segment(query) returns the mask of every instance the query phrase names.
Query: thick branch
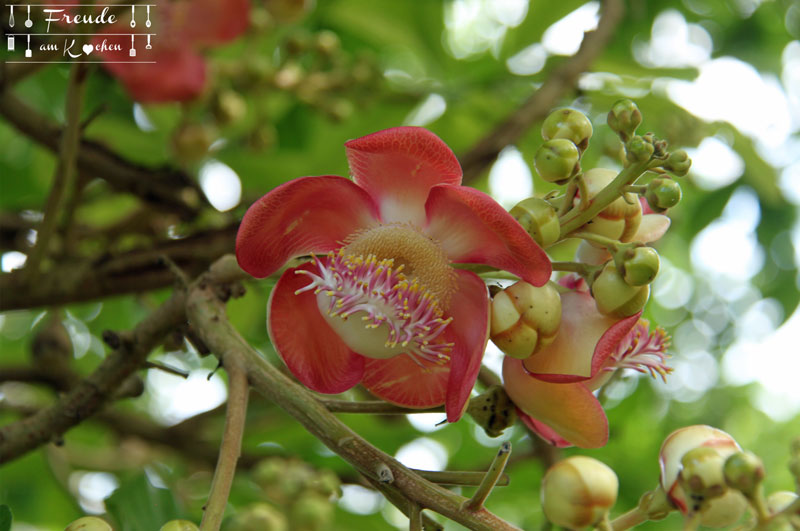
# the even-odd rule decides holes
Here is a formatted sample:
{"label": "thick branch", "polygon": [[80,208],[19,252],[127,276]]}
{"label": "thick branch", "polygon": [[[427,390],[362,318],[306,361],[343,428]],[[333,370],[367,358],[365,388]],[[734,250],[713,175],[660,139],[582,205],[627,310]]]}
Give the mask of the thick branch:
{"label": "thick branch", "polygon": [[472,148],[460,157],[463,170],[463,182],[468,183],[478,178],[483,171],[494,162],[503,148],[514,143],[536,122],[544,118],[565,94],[574,87],[580,75],[587,70],[596,57],[601,53],[613,35],[614,31],[623,14],[623,6],[620,0],[603,0],[601,14],[597,29],[591,32],[587,32],[577,53],[553,71],[539,88],[517,109]]}

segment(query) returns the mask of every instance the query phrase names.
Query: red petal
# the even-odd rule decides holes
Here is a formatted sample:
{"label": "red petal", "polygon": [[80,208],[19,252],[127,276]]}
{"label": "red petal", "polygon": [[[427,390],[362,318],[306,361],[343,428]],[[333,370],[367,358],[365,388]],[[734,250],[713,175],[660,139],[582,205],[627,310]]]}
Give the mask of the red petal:
{"label": "red petal", "polygon": [[377,359],[365,358],[365,368],[362,383],[372,394],[384,400],[405,407],[422,409],[442,405],[445,401],[446,391],[450,370],[447,365],[438,365],[421,359],[424,368],[419,365],[407,355],[401,354],[389,359]]}
{"label": "red petal", "polygon": [[621,320],[616,323],[604,333],[598,342],[595,348],[592,360],[592,377],[601,369],[608,358],[613,352],[622,339],[632,330],[638,321],[642,313],[641,311],[636,314]]}
{"label": "red petal", "polygon": [[579,447],[592,448],[605,445],[608,439],[608,421],[600,403],[586,387],[580,383],[566,384],[549,383],[530,376],[525,370],[520,360],[506,356],[503,365],[503,379],[507,393],[514,403],[527,414],[546,424],[562,438]]}
{"label": "red petal", "polygon": [[536,286],[542,286],[549,280],[551,273],[551,264],[548,256],[504,209],[488,195],[472,188],[442,185],[432,188],[425,206],[428,218],[426,233],[438,241],[451,260],[462,263],[481,263],[508,271]]}
{"label": "red petal", "polygon": [[559,448],[564,448],[573,446],[570,442],[562,438],[553,430],[549,426],[534,419],[525,413],[521,409],[516,408],[517,415],[526,426],[549,444]]}
{"label": "red petal", "polygon": [[448,146],[430,131],[417,127],[398,127],[381,131],[349,141],[345,145],[350,168],[356,183],[363,187],[380,204],[381,218],[384,222],[410,222],[420,226],[424,223],[424,203],[432,186],[439,184],[460,184],[462,173],[458,160]]}
{"label": "red petal", "polygon": [[158,14],[164,27],[171,31],[170,35],[187,44],[204,45],[217,45],[232,40],[247,30],[250,6],[248,0],[226,0],[222,3],[218,0],[193,0],[189,2],[166,4],[160,9]]}
{"label": "red petal", "polygon": [[317,271],[311,263],[299,267],[286,270],[273,288],[269,301],[268,332],[273,345],[291,371],[304,385],[317,392],[334,394],[343,392],[357,384],[361,380],[364,370],[364,358],[351,351],[330,327],[319,312],[313,290],[295,295],[295,291],[308,285],[309,280],[307,276],[294,273],[299,270]]}
{"label": "red petal", "polygon": [[451,352],[450,375],[447,391],[446,409],[448,422],[456,422],[463,413],[479,372],[488,337],[489,309],[489,299],[486,285],[475,273],[458,270],[458,290],[452,297],[447,314],[454,319],[446,330],[447,340],[456,344]]}
{"label": "red petal", "polygon": [[239,228],[236,244],[236,255],[241,267],[255,277],[265,277],[276,271],[290,258],[311,252],[323,253],[338,248],[347,237],[357,231],[374,225],[377,209],[368,194],[348,179],[335,176],[298,178],[276,188],[261,198],[248,209]]}

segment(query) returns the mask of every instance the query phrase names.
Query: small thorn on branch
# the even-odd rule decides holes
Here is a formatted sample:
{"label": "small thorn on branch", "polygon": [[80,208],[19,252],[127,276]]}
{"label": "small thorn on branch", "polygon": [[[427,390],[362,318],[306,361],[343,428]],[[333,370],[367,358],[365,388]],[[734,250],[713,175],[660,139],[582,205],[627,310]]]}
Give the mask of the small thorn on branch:
{"label": "small thorn on branch", "polygon": [[511,453],[511,444],[505,441],[501,446],[492,463],[486,473],[483,480],[472,497],[462,505],[462,509],[473,511],[480,510],[503,472]]}
{"label": "small thorn on branch", "polygon": [[394,476],[390,468],[384,463],[379,463],[376,468],[375,471],[378,481],[384,484],[391,484],[394,480]]}
{"label": "small thorn on branch", "polygon": [[145,363],[145,367],[151,369],[155,369],[160,370],[167,373],[179,376],[187,380],[189,376],[189,372],[183,370],[169,365],[158,362],[149,361]]}

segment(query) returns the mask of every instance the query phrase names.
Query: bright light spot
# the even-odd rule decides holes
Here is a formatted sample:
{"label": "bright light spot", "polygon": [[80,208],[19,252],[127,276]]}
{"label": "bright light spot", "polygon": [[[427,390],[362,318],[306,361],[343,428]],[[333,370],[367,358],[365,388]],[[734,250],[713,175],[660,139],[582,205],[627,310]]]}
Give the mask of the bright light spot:
{"label": "bright light spot", "polygon": [[713,45],[713,41],[707,31],[701,26],[697,24],[687,24],[685,19],[680,12],[670,9],[659,14],[654,21],[651,33],[651,40],[647,43],[636,43],[633,50],[634,56],[638,62],[647,67],[669,67],[676,68],[697,66],[709,60]]}
{"label": "bright light spot", "polygon": [[231,209],[239,204],[241,197],[241,182],[239,177],[228,165],[216,160],[208,160],[201,168],[199,172],[199,180],[202,189],[212,206],[218,210],[223,212]]}
{"label": "bright light spot", "polygon": [[83,321],[76,318],[67,310],[66,317],[62,323],[68,334],[73,347],[73,354],[75,359],[80,359],[88,352],[92,342],[92,337],[87,326]]}
{"label": "bright light spot", "polygon": [[410,414],[405,416],[412,426],[419,431],[424,432],[433,432],[443,428],[447,423],[441,422],[447,418],[440,413],[420,413],[416,414]]}
{"label": "bright light spot", "polygon": [[724,142],[716,137],[706,137],[696,149],[691,148],[686,150],[692,160],[690,174],[696,184],[701,188],[707,190],[714,190],[731,184],[744,173],[744,163],[741,157]]}
{"label": "bright light spot", "polygon": [[18,269],[23,267],[26,261],[27,257],[26,255],[17,251],[8,251],[10,252],[3,253],[0,259],[0,271],[7,273],[15,269]]}
{"label": "bright light spot", "polygon": [[[788,43],[782,53],[782,81],[786,91],[792,118],[794,132],[800,127],[800,41],[794,40]],[[800,21],[800,6],[795,5],[795,11]]]}
{"label": "bright light spot", "polygon": [[785,168],[781,174],[779,183],[783,196],[789,201],[797,205],[800,205],[800,161]]}
{"label": "bright light spot", "polygon": [[110,496],[119,486],[119,484],[115,476],[109,473],[103,472],[73,472],[69,477],[68,481],[71,490],[77,494],[80,504],[84,511],[90,514],[103,514],[105,510],[104,500]]}
{"label": "bright light spot", "polygon": [[487,344],[482,364],[498,376],[502,375],[502,367],[505,354],[491,341]]}
{"label": "bright light spot", "polygon": [[689,351],[700,351],[709,349],[713,343],[713,332],[707,324],[702,321],[696,319],[694,320],[686,321],[679,326],[675,332],[673,338],[675,348],[678,352]]}
{"label": "bright light spot", "polygon": [[711,354],[705,351],[696,351],[692,352],[679,352],[679,355],[671,360],[670,364],[675,370],[667,379],[666,383],[657,387],[660,392],[665,392],[677,401],[690,403],[700,399],[710,389],[715,385],[718,379],[718,368],[716,360]]}
{"label": "bright light spot", "polygon": [[142,131],[147,132],[151,132],[156,130],[156,126],[152,122],[147,115],[143,107],[138,103],[134,103],[133,108],[133,114],[134,120],[136,124]]}
{"label": "bright light spot", "polygon": [[423,437],[414,440],[400,447],[395,456],[395,458],[407,467],[412,468],[435,471],[439,471],[444,470],[447,464],[448,457],[448,453],[445,447],[440,443],[432,439]]}
{"label": "bright light spot", "polygon": [[452,55],[458,59],[462,59],[485,52],[490,49],[496,54],[508,28],[519,25],[524,19],[527,13],[528,5],[528,0],[455,0],[445,4],[445,42]]}
{"label": "bright light spot", "polygon": [[[208,380],[209,370],[205,369],[192,370],[186,379],[155,369],[150,369],[147,374],[147,387],[152,395],[152,401],[149,410],[160,422],[166,425],[173,425],[185,419],[215,408],[224,402],[227,397],[227,389],[221,377],[216,373]],[[182,365],[176,357],[168,356],[168,364],[176,366]]]}
{"label": "bright light spot", "polygon": [[708,274],[712,287],[719,292],[715,283],[721,276],[722,279],[743,281],[749,279],[761,269],[764,258],[764,253],[757,241],[755,230],[760,218],[760,211],[756,195],[751,189],[738,188],[726,206],[721,217],[713,222],[696,236],[691,245],[691,260],[697,269]]}
{"label": "bright light spot", "polygon": [[441,95],[433,93],[429,95],[426,99],[415,108],[411,112],[404,121],[405,125],[416,126],[424,126],[436,120],[443,115],[446,110],[447,106],[445,99]]}
{"label": "bright light spot", "polygon": [[490,448],[498,448],[502,443],[511,439],[515,431],[514,425],[506,429],[497,437],[489,437],[481,426],[477,425],[473,425],[473,436],[476,441],[483,446]]}
{"label": "bright light spot", "polygon": [[538,73],[544,66],[548,56],[547,52],[542,44],[536,43],[525,48],[511,57],[507,59],[506,64],[510,72],[519,75],[532,75]]}
{"label": "bright light spot", "polygon": [[599,2],[593,1],[578,8],[550,26],[543,34],[542,43],[548,52],[555,55],[572,55],[577,52],[584,37],[585,32],[596,29],[599,19]]}
{"label": "bright light spot", "polygon": [[694,290],[694,281],[691,275],[684,271],[674,266],[665,258],[661,256],[661,265],[659,273],[653,285],[653,295],[657,303],[661,306],[668,309],[675,309],[684,307],[689,301]]}
{"label": "bright light spot", "polygon": [[384,499],[382,495],[377,492],[358,485],[342,485],[342,495],[338,502],[339,506],[351,513],[363,515],[367,515],[372,514],[380,510],[384,503]]}
{"label": "bright light spot", "polygon": [[491,195],[503,206],[508,209],[523,199],[530,197],[533,193],[533,184],[531,171],[517,148],[513,146],[508,146],[501,151],[489,174],[489,187]]}

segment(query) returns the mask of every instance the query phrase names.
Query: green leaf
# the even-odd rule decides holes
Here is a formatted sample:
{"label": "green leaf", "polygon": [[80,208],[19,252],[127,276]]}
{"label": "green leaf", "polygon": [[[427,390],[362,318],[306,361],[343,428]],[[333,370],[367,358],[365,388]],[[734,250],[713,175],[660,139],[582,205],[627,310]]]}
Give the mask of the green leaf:
{"label": "green leaf", "polygon": [[152,531],[159,528],[167,521],[181,517],[175,498],[169,490],[155,487],[150,483],[145,474],[142,473],[124,481],[120,487],[106,500],[106,507],[109,514],[118,524],[119,531]]}
{"label": "green leaf", "polygon": [[11,527],[12,519],[12,513],[10,508],[6,505],[0,505],[0,531],[10,531]]}

